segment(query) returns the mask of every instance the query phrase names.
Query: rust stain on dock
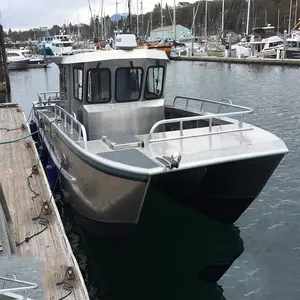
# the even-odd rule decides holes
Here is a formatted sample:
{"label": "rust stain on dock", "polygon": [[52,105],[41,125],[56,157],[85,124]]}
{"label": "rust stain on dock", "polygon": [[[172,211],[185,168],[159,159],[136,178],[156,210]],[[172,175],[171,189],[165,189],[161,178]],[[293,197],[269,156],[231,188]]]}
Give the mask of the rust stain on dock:
{"label": "rust stain on dock", "polygon": [[[21,125],[25,123],[25,116],[23,112],[17,105],[11,104],[0,104],[0,180],[12,221],[15,241],[19,243],[24,241],[26,237],[28,237],[42,230],[45,226],[32,219],[40,215],[42,208],[43,201],[50,201],[51,197],[51,193],[45,173],[38,157],[38,153],[32,138],[31,137],[12,143],[2,144],[6,141],[10,141],[25,137],[30,134],[28,123],[22,130]],[[50,204],[51,214],[41,215],[41,218],[45,218],[49,221],[48,228],[44,231],[26,242],[17,247],[17,255],[34,258],[41,262],[43,267],[43,281],[44,299],[55,300],[65,296],[69,292],[56,284],[63,281],[65,278],[67,265],[73,267],[76,275],[75,279],[64,281],[73,287],[72,292],[66,299],[88,300],[89,298],[82,275],[67,238],[54,199],[52,199]],[[39,195],[34,199],[32,199],[33,194],[28,187],[28,178],[32,189]],[[32,172],[33,165],[37,165],[39,172],[29,177]]]}

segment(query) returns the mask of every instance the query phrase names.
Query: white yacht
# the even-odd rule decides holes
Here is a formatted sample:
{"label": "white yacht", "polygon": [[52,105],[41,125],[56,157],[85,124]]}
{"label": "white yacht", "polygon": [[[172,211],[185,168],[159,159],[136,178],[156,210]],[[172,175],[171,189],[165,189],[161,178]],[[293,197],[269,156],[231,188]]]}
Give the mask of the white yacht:
{"label": "white yacht", "polygon": [[148,195],[149,187],[153,185],[170,196],[170,211],[173,205],[185,206],[222,222],[231,224],[236,221],[259,194],[288,150],[283,141],[272,133],[245,122],[245,118],[254,111],[250,108],[234,104],[230,100],[222,99],[218,101],[188,96],[176,96],[170,104],[165,103],[165,84],[168,59],[164,51],[144,49],[136,49],[135,37],[131,35],[121,35],[116,38],[116,50],[75,54],[70,56],[57,57],[56,61],[60,70],[60,91],[39,92],[37,101],[33,102],[34,118],[30,125],[31,130],[39,129],[39,135],[33,135],[36,142],[46,146],[54,166],[56,166],[65,196],[89,227],[104,235],[120,235],[131,234],[139,222],[140,214],[151,206],[151,199]]}
{"label": "white yacht", "polygon": [[16,50],[6,49],[7,63],[8,70],[15,70],[26,69],[28,68],[28,64],[30,60],[30,58],[29,57],[25,57],[20,50]]}
{"label": "white yacht", "polygon": [[300,59],[300,31],[299,29],[297,30],[293,30],[290,38],[287,39],[286,52],[286,58],[293,59]]}
{"label": "white yacht", "polygon": [[47,56],[53,56],[57,55],[61,53],[67,53],[71,51],[72,51],[74,42],[69,35],[61,34],[57,35],[51,36],[45,36],[39,39],[38,42],[37,54]]}
{"label": "white yacht", "polygon": [[283,39],[277,35],[276,31],[274,26],[271,26],[271,24],[267,24],[269,25],[265,27],[257,27],[252,29],[252,33],[250,37],[250,41],[249,45],[251,49],[251,56],[268,58],[276,57],[277,53],[277,50],[282,48],[283,44]]}

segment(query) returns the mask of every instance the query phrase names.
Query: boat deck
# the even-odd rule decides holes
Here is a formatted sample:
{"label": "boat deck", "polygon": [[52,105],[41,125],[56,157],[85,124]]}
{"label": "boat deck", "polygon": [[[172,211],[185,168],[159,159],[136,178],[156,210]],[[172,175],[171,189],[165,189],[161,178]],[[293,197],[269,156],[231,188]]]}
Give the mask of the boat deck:
{"label": "boat deck", "polygon": [[[51,299],[56,300],[66,296],[69,292],[63,289],[62,285],[58,286],[56,284],[63,281],[69,284],[73,287],[70,294],[67,299],[85,300],[89,299],[88,293],[83,278],[67,237],[57,208],[53,198],[51,202],[51,192],[42,165],[38,159],[38,153],[31,137],[12,143],[2,143],[6,141],[10,141],[22,138],[29,134],[29,128],[26,124],[22,129],[21,125],[25,123],[25,116],[21,109],[15,104],[1,104],[0,107],[0,175],[1,183],[8,210],[10,214],[14,233],[14,240],[21,244],[16,247],[16,255],[33,258],[39,261],[43,264],[43,281],[44,299]],[[66,270],[71,266],[76,278],[68,278]],[[47,201],[50,208],[50,213],[46,215],[47,210],[43,210],[43,201]],[[22,243],[26,237],[29,237],[45,228],[43,232],[33,237],[27,242]],[[38,170],[38,174],[32,174],[33,166],[36,165]],[[38,216],[43,217],[42,221],[33,221],[32,219]],[[0,255],[9,252],[4,250]],[[15,130],[7,131],[6,128]],[[34,198],[35,193],[39,194]],[[35,192],[33,193],[30,188]]]}
{"label": "boat deck", "polygon": [[[191,167],[200,167],[218,163],[224,163],[232,161],[286,153],[288,151],[284,143],[277,137],[271,133],[262,129],[243,122],[242,128],[240,125],[240,121],[220,114],[218,119],[215,114],[205,113],[200,114],[190,118],[211,120],[204,126],[167,131],[156,131],[151,133],[138,135],[129,134],[116,134],[105,136],[97,140],[84,140],[79,132],[74,127],[75,122],[80,125],[78,121],[74,119],[71,127],[68,120],[62,116],[57,115],[59,121],[56,121],[55,114],[51,108],[47,108],[40,109],[40,113],[74,142],[87,152],[92,155],[129,166],[141,168],[148,171],[152,174],[158,174],[164,172],[165,166],[161,164],[160,160],[164,155],[169,157],[174,153],[179,153],[183,156],[180,165],[180,169],[187,169]],[[156,128],[158,129],[160,125],[164,125],[168,124],[170,120],[166,119],[158,122]],[[178,118],[176,122],[181,123],[183,128],[183,118]]]}

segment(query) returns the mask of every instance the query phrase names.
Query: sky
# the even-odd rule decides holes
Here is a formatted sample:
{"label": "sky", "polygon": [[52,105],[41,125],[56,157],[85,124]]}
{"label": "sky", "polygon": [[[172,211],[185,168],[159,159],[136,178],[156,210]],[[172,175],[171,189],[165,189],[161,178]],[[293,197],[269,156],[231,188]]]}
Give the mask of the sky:
{"label": "sky", "polygon": [[[9,28],[13,30],[22,30],[43,27],[51,27],[55,24],[59,25],[71,23],[73,24],[82,23],[89,23],[90,15],[88,0],[0,0],[0,8],[1,16],[0,23],[2,23],[5,30]],[[108,0],[104,0],[104,10],[106,15],[113,15],[116,11],[116,0]],[[155,4],[162,0],[143,0],[143,9],[144,13],[152,10]],[[100,6],[102,0],[90,0],[92,10],[94,14],[98,14]],[[118,7],[118,12],[120,13],[127,12],[127,0],[117,0],[119,2]],[[141,0],[132,0],[132,13],[137,13],[137,2],[139,2],[139,13],[141,9]],[[174,5],[174,0],[163,0],[163,7],[166,3],[169,5]],[[180,1],[176,0],[176,3]]]}

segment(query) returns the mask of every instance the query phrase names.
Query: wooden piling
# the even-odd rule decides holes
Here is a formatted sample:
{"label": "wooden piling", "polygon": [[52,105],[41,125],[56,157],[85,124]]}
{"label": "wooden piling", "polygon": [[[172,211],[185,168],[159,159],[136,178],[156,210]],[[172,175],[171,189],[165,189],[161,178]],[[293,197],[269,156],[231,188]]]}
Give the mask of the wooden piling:
{"label": "wooden piling", "polygon": [[2,74],[6,86],[6,90],[9,94],[11,93],[11,89],[9,75],[7,65],[7,58],[4,43],[4,34],[3,27],[4,26],[0,25],[0,82],[2,82],[1,79],[1,71],[2,69]]}

